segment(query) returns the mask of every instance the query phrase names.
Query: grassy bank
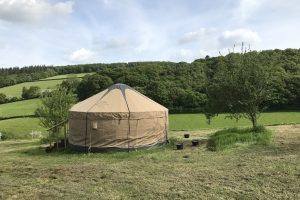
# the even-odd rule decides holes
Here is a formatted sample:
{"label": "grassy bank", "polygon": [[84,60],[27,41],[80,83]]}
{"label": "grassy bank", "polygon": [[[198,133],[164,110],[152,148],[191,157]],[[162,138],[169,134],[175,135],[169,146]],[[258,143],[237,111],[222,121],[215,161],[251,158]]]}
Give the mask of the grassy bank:
{"label": "grassy bank", "polygon": [[11,103],[4,104],[0,104],[0,117],[2,118],[6,117],[23,116],[33,115],[38,105],[39,99],[33,99],[29,100],[25,100]]}
{"label": "grassy bank", "polygon": [[208,147],[210,150],[217,151],[222,150],[241,144],[261,144],[266,145],[271,143],[272,137],[272,132],[264,127],[260,126],[255,129],[251,128],[235,128],[220,130],[216,132],[209,137]]}

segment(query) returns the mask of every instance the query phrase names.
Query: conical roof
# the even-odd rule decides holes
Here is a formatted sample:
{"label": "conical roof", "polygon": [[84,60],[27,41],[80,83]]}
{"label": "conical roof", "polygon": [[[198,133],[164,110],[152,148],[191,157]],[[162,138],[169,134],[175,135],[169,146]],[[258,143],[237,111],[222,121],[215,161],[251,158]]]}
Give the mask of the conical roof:
{"label": "conical roof", "polygon": [[74,105],[70,110],[71,112],[98,113],[123,113],[130,112],[135,113],[144,112],[142,113],[149,112],[153,112],[168,111],[168,109],[147,97],[128,86],[124,84],[119,83],[111,86],[105,90],[85,100]]}

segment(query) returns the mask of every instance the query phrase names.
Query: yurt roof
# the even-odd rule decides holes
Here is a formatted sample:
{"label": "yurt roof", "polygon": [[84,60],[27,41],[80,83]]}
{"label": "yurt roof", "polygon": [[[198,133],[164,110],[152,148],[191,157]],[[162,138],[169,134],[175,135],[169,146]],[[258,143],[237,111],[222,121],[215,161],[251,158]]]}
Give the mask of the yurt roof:
{"label": "yurt roof", "polygon": [[115,84],[111,86],[105,90],[85,100],[74,105],[70,110],[74,112],[87,112],[91,113],[108,112],[110,113],[115,112],[144,112],[163,111],[167,111],[168,109],[147,97],[128,86],[124,84]]}

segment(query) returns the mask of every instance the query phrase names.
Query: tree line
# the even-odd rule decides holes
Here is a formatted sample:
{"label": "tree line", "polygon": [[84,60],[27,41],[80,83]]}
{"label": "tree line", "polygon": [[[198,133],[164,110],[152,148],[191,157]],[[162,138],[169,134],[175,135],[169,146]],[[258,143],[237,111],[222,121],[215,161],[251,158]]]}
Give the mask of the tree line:
{"label": "tree line", "polygon": [[[75,92],[80,101],[104,89],[111,84],[116,83],[125,83],[158,102],[175,112],[197,112],[204,111],[211,93],[211,87],[217,77],[221,78],[220,69],[224,69],[224,75],[235,67],[241,58],[242,54],[236,53],[232,53],[225,56],[211,57],[207,56],[202,59],[198,59],[191,63],[179,62],[180,63],[168,62],[136,62],[124,63],[102,64],[86,64],[50,67],[37,67],[37,71],[33,71],[35,67],[28,68],[28,74],[24,68],[16,69],[1,69],[0,88],[1,86],[1,78],[5,77],[16,78],[21,74],[31,76],[37,78],[39,76],[51,76],[59,74],[81,73],[96,72],[95,74],[85,76],[81,82],[68,80],[64,81],[65,87]],[[256,52],[255,61],[262,71],[267,73],[268,97],[261,102],[261,106],[274,110],[279,109],[300,109],[300,49],[292,49],[280,50],[276,49]],[[240,70],[240,76],[243,76],[242,72],[246,70]],[[225,113],[230,108],[223,108]],[[253,66],[245,65],[244,67],[250,68]],[[226,88],[221,91],[226,93]],[[3,76],[4,72],[8,75]]]}
{"label": "tree line", "polygon": [[[230,73],[239,73],[231,84],[236,84],[235,91],[241,95],[245,91],[239,90],[239,86],[242,86],[243,80],[247,83],[255,83],[258,88],[262,84],[266,84],[269,90],[263,90],[268,96],[261,101],[260,106],[273,110],[286,109],[300,109],[300,50],[294,49],[288,49],[284,50],[270,50],[259,52],[249,52],[244,54],[236,53],[232,53],[225,56],[213,57],[208,57],[196,60],[190,64],[183,62],[177,63],[163,62],[129,63],[125,65],[119,65],[99,68],[97,74],[86,76],[78,86],[75,91],[80,101],[104,89],[109,85],[113,83],[124,83],[135,88],[142,93],[167,107],[172,111],[177,112],[203,112],[208,102],[209,93],[216,92],[225,94],[220,100],[226,100],[226,93],[229,92],[223,85],[229,84],[225,78]],[[219,86],[223,90],[211,90],[211,87],[215,82],[218,76],[220,81]],[[255,66],[246,62],[241,63],[243,56],[247,58],[254,57]],[[248,75],[252,77],[251,79],[242,79]],[[230,72],[237,68],[237,65],[242,66],[236,71]],[[259,71],[259,75],[266,75],[263,77],[255,76]],[[223,111],[228,112],[230,108],[226,107]],[[245,94],[245,98],[254,98]],[[262,79],[266,81],[257,80],[254,79]]]}
{"label": "tree line", "polygon": [[0,88],[3,87],[14,85],[20,83],[26,82],[30,82],[45,78],[56,75],[57,73],[54,69],[53,67],[49,66],[50,67],[44,66],[28,66],[30,67],[25,67],[21,68],[17,67],[7,68],[0,68]]}

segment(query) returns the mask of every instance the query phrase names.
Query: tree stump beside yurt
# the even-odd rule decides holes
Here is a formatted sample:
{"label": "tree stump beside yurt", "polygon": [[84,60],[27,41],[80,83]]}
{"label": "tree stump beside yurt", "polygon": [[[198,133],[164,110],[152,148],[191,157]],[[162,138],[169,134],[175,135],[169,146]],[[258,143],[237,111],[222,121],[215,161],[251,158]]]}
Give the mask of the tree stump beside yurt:
{"label": "tree stump beside yurt", "polygon": [[168,109],[159,104],[128,86],[124,84],[115,84],[103,91],[75,105],[70,109],[69,118],[69,141],[70,145],[78,149],[86,150],[88,149],[93,151],[114,149],[121,150],[127,150],[151,147],[153,146],[165,144],[168,138]]}

